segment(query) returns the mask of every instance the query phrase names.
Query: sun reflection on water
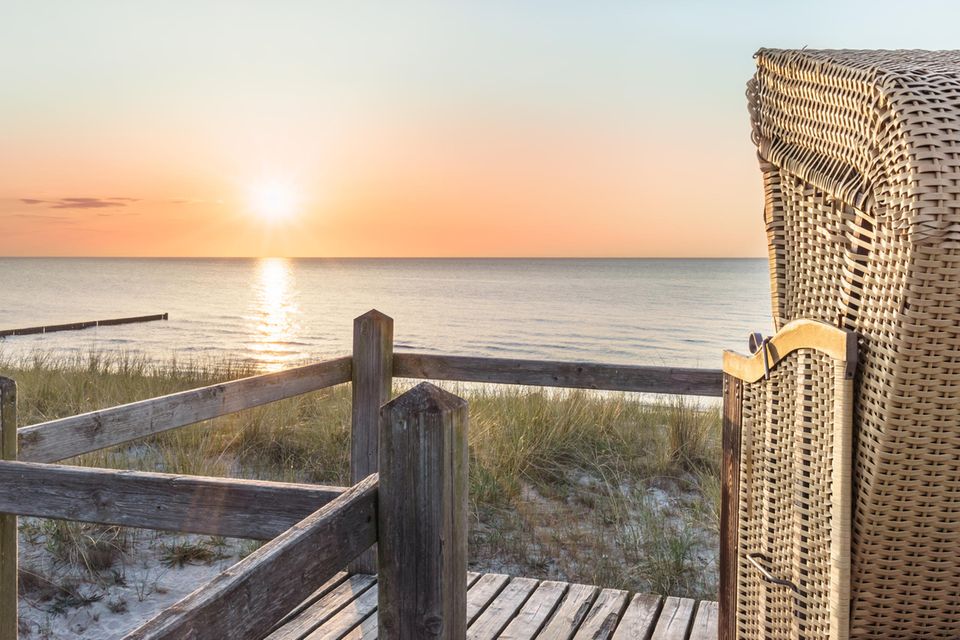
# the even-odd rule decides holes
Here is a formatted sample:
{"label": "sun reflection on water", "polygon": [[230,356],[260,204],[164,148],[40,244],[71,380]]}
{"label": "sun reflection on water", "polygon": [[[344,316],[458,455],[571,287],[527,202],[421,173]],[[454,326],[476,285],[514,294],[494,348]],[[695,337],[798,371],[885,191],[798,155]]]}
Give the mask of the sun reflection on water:
{"label": "sun reflection on water", "polygon": [[263,258],[257,262],[255,288],[254,330],[250,347],[263,369],[267,371],[274,371],[290,366],[304,355],[301,351],[302,344],[296,341],[299,309],[296,299],[296,289],[292,262],[284,258]]}

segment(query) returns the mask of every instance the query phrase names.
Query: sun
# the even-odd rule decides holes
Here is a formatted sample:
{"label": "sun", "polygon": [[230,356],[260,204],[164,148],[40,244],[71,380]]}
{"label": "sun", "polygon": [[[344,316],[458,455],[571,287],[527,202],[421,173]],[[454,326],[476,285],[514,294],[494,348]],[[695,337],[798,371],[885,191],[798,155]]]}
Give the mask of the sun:
{"label": "sun", "polygon": [[269,222],[277,222],[287,220],[294,217],[299,212],[300,199],[296,187],[291,183],[279,180],[263,180],[253,185],[250,190],[250,208],[253,213],[262,219]]}

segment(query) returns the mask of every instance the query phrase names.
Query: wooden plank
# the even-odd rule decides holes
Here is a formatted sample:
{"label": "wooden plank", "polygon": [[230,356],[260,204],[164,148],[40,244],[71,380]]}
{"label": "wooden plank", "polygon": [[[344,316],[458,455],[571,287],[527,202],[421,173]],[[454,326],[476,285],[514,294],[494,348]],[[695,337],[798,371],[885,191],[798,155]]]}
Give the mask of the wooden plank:
{"label": "wooden plank", "polygon": [[[613,636],[613,640],[647,640],[652,633],[662,606],[663,598],[657,595],[643,594],[636,594],[631,600],[624,613]],[[710,640],[716,640],[715,636]]]}
{"label": "wooden plank", "polygon": [[528,599],[516,616],[498,637],[502,640],[530,640],[535,637],[538,632],[556,608],[566,591],[568,585],[562,582],[550,581],[544,581]]}
{"label": "wooden plank", "polygon": [[853,379],[857,361],[857,334],[852,331],[835,327],[824,322],[806,319],[798,319],[790,322],[774,335],[765,346],[749,357],[732,351],[723,351],[723,371],[732,375],[746,382],[755,382],[759,380],[781,360],[794,351],[806,348],[818,350],[845,364],[845,378]]}
{"label": "wooden plank", "polygon": [[604,589],[600,593],[586,618],[574,637],[575,640],[606,640],[611,637],[617,626],[621,615],[626,607],[629,595],[627,591],[611,589]]}
{"label": "wooden plank", "polygon": [[350,381],[352,358],[346,357],[324,362],[199,388],[25,427],[19,430],[20,460],[36,462],[54,462],[165,431]]}
{"label": "wooden plank", "polygon": [[617,365],[576,362],[568,362],[453,356],[411,353],[395,353],[393,360],[394,377],[439,380],[446,380],[539,386],[720,397],[722,390],[721,371],[711,369]]}
{"label": "wooden plank", "polygon": [[370,589],[359,596],[336,614],[320,627],[305,637],[305,640],[341,640],[348,633],[359,625],[376,610],[378,601],[378,585],[374,584]]}
{"label": "wooden plank", "polygon": [[8,489],[0,493],[0,511],[23,515],[202,534],[268,540],[282,533],[314,511],[346,492],[340,487],[113,470],[49,464],[0,461],[0,485]]}
{"label": "wooden plank", "polygon": [[339,572],[336,574],[296,607],[282,618],[275,626],[273,632],[286,624],[290,621],[298,616],[304,611],[328,593],[345,581],[350,575],[345,572]]}
{"label": "wooden plank", "polygon": [[379,622],[377,612],[375,611],[357,627],[346,634],[342,640],[378,640]]}
{"label": "wooden plank", "polygon": [[[370,474],[378,471],[379,460],[378,445],[380,408],[390,400],[392,391],[393,319],[375,310],[371,310],[354,320],[353,336],[351,451],[350,470],[352,482],[356,482]],[[354,561],[350,568],[352,572],[377,573],[377,552],[374,548],[367,551]]]}
{"label": "wooden plank", "polygon": [[[18,632],[18,525],[16,516],[0,507],[0,640],[16,640]],[[17,389],[15,381],[4,377],[0,377],[0,460],[17,460]],[[0,496],[16,494],[16,489],[0,478]]]}
{"label": "wooden plank", "polygon": [[721,508],[719,573],[719,595],[720,625],[719,640],[736,640],[737,575],[738,571],[737,564],[739,525],[739,494],[743,384],[741,380],[729,374],[724,374],[722,445]]}
{"label": "wooden plank", "polygon": [[709,601],[701,601],[698,606],[697,611],[692,627],[690,631],[689,640],[717,640],[718,636],[718,622],[719,618],[718,603]]}
{"label": "wooden plank", "polygon": [[576,584],[570,584],[566,596],[546,625],[543,631],[537,636],[537,640],[570,640],[576,632],[589,612],[599,589],[595,586]]}
{"label": "wooden plank", "polygon": [[485,574],[467,591],[467,622],[469,626],[485,609],[492,600],[496,597],[509,581],[509,576],[501,574]]}
{"label": "wooden plank", "polygon": [[650,640],[686,640],[692,622],[696,601],[686,598],[667,597],[664,601],[658,621]]}
{"label": "wooden plank", "polygon": [[447,640],[463,640],[467,632],[465,583],[467,571],[468,458],[467,435],[468,410],[466,401],[429,383],[421,384],[383,406],[380,415],[380,457],[381,481],[378,508],[379,636],[393,640],[418,640],[426,635]]}
{"label": "wooden plank", "polygon": [[496,598],[470,626],[467,633],[468,640],[492,640],[499,637],[501,632],[519,611],[530,595],[538,587],[538,581],[530,578],[517,577],[512,579]]}
{"label": "wooden plank", "polygon": [[[294,618],[278,629],[274,630],[265,640],[300,640],[332,619],[342,610],[347,607],[359,597],[367,593],[375,587],[376,580],[374,576],[359,574],[351,577],[329,593],[308,607]],[[377,593],[374,589],[374,600]]]}
{"label": "wooden plank", "polygon": [[850,637],[851,563],[851,515],[854,510],[852,481],[854,452],[853,448],[854,380],[847,363],[837,359],[833,362],[834,374],[834,384],[833,429],[834,439],[832,455],[831,492],[830,575],[830,621],[831,637],[837,640],[845,640]]}
{"label": "wooden plank", "polygon": [[80,330],[100,326],[109,326],[156,321],[169,319],[167,313],[101,320],[88,321],[51,325],[29,327],[13,329],[0,330],[0,337],[29,335],[71,330]]}
{"label": "wooden plank", "polygon": [[370,476],[209,582],[161,613],[127,636],[127,640],[174,640],[186,638],[193,640],[259,640],[289,611],[374,541],[377,536],[377,476]]}
{"label": "wooden plank", "polygon": [[[378,636],[378,617],[375,609],[368,617],[364,619],[360,625],[354,628],[344,635],[342,640],[376,640]],[[467,581],[467,590],[481,577],[479,573],[468,572]]]}

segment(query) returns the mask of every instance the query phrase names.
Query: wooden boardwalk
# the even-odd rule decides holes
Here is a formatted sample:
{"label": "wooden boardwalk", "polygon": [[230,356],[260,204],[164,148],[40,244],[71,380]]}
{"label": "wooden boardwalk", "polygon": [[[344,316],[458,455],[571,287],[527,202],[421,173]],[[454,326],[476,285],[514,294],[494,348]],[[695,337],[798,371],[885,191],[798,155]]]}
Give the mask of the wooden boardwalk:
{"label": "wooden boardwalk", "polygon": [[[468,578],[468,639],[553,640],[640,640],[716,640],[718,633],[717,604],[713,602],[639,594],[632,596],[626,591],[504,575],[469,573]],[[295,610],[268,636],[266,640],[364,640],[377,638],[377,585],[376,576],[340,573],[328,582]]]}

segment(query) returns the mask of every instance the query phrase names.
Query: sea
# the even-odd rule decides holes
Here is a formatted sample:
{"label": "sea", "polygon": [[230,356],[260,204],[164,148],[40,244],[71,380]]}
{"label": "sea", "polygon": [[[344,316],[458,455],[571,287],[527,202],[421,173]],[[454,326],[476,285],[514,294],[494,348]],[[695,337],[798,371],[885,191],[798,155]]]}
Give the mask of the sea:
{"label": "sea", "polygon": [[746,351],[749,332],[772,332],[767,264],[765,259],[311,259],[261,258],[240,259],[0,258],[0,329],[6,329],[162,313],[170,314],[166,321],[25,336],[0,338],[0,359],[116,353],[156,360],[210,364],[241,361],[266,372],[351,352],[353,319],[373,308],[394,318],[395,349],[428,353],[648,365],[719,368],[723,349]]}

